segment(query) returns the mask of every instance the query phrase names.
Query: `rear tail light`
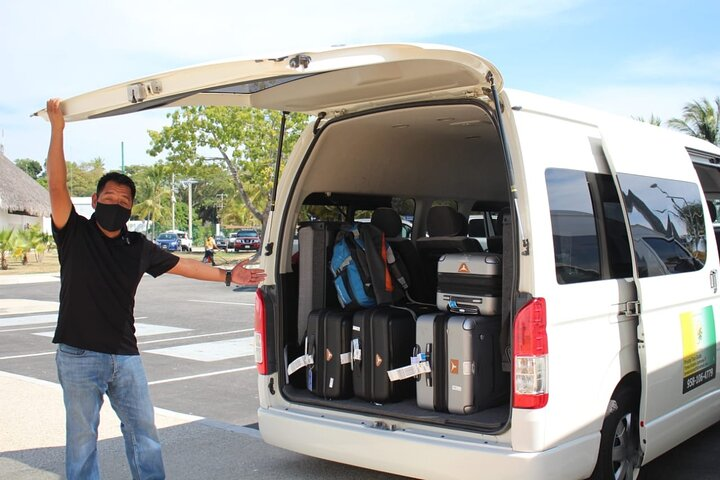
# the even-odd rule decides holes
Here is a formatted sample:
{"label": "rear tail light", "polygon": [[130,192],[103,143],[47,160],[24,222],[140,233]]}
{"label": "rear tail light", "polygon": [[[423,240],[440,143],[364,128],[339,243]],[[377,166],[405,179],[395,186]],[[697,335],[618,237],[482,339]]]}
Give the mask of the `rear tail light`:
{"label": "rear tail light", "polygon": [[268,371],[267,360],[267,353],[265,344],[266,336],[266,315],[264,298],[259,288],[256,292],[255,306],[254,323],[255,334],[254,332],[255,350],[255,359],[257,366],[258,373],[262,375],[266,375]]}
{"label": "rear tail light", "polygon": [[548,365],[548,347],[546,327],[546,304],[544,298],[538,298],[532,300],[519,311],[515,319],[514,330],[513,354],[514,358],[513,373],[513,407],[518,408],[537,409],[545,406],[548,401],[548,387],[547,383]]}

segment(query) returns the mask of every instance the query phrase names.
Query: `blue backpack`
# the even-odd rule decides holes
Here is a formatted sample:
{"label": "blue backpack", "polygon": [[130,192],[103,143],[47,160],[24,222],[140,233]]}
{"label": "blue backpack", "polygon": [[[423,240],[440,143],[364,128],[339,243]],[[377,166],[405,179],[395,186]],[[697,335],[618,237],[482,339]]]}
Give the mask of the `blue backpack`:
{"label": "blue backpack", "polygon": [[387,249],[383,232],[371,224],[355,224],[343,225],[337,235],[330,264],[330,268],[334,277],[334,283],[340,303],[344,308],[363,308],[392,303],[393,299],[393,282],[388,268]]}

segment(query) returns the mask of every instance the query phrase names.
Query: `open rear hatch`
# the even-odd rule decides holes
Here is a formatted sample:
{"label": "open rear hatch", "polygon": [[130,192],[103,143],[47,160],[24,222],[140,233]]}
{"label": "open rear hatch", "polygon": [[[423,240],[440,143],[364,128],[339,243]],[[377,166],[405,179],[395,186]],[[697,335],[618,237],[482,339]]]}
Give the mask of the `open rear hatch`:
{"label": "open rear hatch", "polygon": [[[484,59],[466,51],[443,47],[397,44],[337,48],[325,51],[296,53],[275,58],[232,59],[173,70],[133,80],[66,99],[61,104],[67,120],[72,121],[119,115],[161,107],[175,107],[195,105],[217,105],[250,107],[316,114],[322,111],[341,111],[347,113],[407,101],[430,100],[441,93],[444,98],[462,98],[469,94],[480,96],[489,88],[488,73],[492,75],[498,92],[502,87],[502,79],[494,66]],[[35,113],[45,117],[44,109]]]}

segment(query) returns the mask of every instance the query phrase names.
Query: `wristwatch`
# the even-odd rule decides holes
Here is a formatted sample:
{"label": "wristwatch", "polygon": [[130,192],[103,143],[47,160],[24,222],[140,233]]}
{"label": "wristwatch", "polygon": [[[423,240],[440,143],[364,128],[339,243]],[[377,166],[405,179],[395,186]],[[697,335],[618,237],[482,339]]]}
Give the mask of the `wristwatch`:
{"label": "wristwatch", "polygon": [[230,285],[231,287],[231,270],[226,270],[225,281],[225,285],[229,287]]}

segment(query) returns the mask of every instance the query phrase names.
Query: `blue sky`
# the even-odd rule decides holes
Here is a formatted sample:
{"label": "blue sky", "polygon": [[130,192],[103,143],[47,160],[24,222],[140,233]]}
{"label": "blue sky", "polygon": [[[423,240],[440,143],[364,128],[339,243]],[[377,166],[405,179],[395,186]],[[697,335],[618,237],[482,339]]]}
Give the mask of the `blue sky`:
{"label": "blue sky", "polygon": [[[42,120],[28,116],[43,106],[47,97],[67,97],[165,70],[228,57],[252,57],[324,48],[337,44],[400,42],[442,43],[470,50],[492,61],[503,74],[505,85],[606,110],[617,114],[649,117],[652,113],[664,120],[681,115],[683,105],[692,100],[720,95],[720,0],[670,1],[620,0],[433,0],[392,1],[366,0],[362,2],[277,0],[265,2],[175,0],[147,2],[72,0],[60,2],[0,0],[0,141],[9,159],[30,158],[44,162],[50,127]],[[149,145],[147,131],[167,124],[164,111],[67,124],[66,133],[66,159],[82,163],[101,156],[109,169],[119,168],[123,142],[126,164],[147,164],[155,160],[144,153]]]}

